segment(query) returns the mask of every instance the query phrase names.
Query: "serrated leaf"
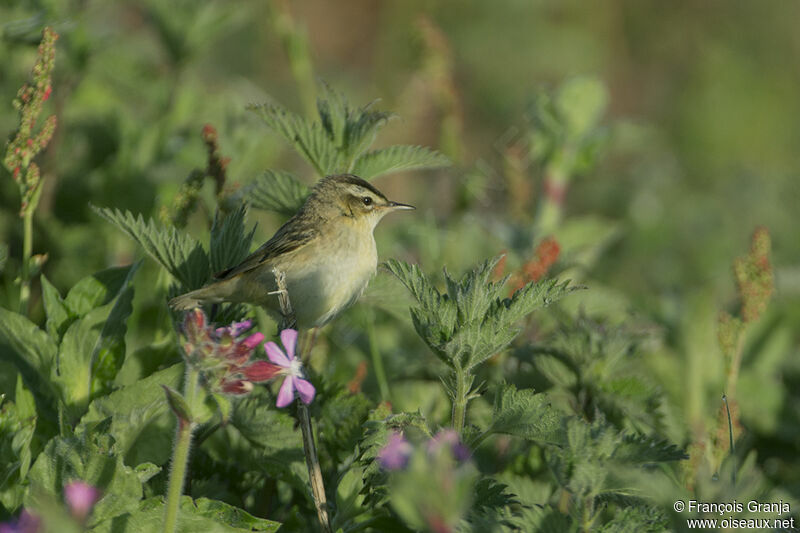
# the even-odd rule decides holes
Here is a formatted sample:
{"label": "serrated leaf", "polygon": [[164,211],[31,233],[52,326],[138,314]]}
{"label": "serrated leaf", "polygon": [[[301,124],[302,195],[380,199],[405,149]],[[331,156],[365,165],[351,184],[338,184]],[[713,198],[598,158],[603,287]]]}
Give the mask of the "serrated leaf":
{"label": "serrated leaf", "polygon": [[634,464],[648,464],[660,462],[688,459],[688,455],[681,449],[675,445],[663,439],[640,435],[629,435],[624,436],[622,442],[616,446],[616,450],[613,456],[615,460],[623,463]]}
{"label": "serrated leaf", "polygon": [[50,440],[44,450],[37,458],[29,473],[31,488],[26,499],[26,505],[43,492],[61,501],[63,487],[68,481],[80,480],[99,489],[103,495],[94,507],[88,523],[90,527],[98,523],[134,510],[142,496],[142,484],[137,473],[131,468],[124,465],[122,457],[111,453],[113,439],[103,436],[91,441],[86,435],[82,438],[74,437],[56,437]]}
{"label": "serrated leaf", "polygon": [[579,288],[569,286],[569,282],[559,283],[553,280],[530,283],[518,291],[510,298],[502,298],[504,280],[500,282],[489,281],[499,257],[479,264],[457,281],[445,269],[446,294],[439,292],[418,267],[393,260],[387,261],[386,266],[411,292],[420,306],[411,309],[412,320],[417,332],[436,355],[451,367],[469,369],[479,364],[508,345],[520,331],[516,323],[528,314],[557,300]]}
{"label": "serrated leaf", "polygon": [[[280,527],[280,523],[265,519],[255,517],[241,509],[219,501],[202,498],[194,500],[188,496],[181,497],[176,533],[195,533],[199,531],[206,533],[276,532]],[[92,529],[92,533],[136,533],[162,531],[164,517],[164,501],[162,497],[155,497],[144,500],[133,510],[122,519],[105,521]]]}
{"label": "serrated leaf", "polygon": [[309,188],[300,182],[291,174],[287,172],[268,170],[253,183],[247,190],[245,196],[246,200],[254,208],[276,212],[286,216],[293,216],[303,204],[310,193]]}
{"label": "serrated leaf", "polygon": [[222,216],[219,211],[215,216],[211,231],[209,252],[209,256],[212,272],[219,272],[229,267],[237,265],[249,255],[253,236],[255,231],[255,227],[248,233],[245,228],[246,205],[242,204],[232,212]]}
{"label": "serrated leaf", "polygon": [[[174,433],[174,419],[167,416],[169,409],[164,399],[163,385],[175,388],[180,386],[184,372],[183,363],[172,366],[91,402],[88,411],[82,418],[76,430],[80,432],[110,419],[110,425],[107,432],[115,438],[115,449],[126,458],[129,453],[136,453],[138,459],[130,463],[151,462],[161,465],[168,460],[171,443]],[[150,430],[149,438],[133,451],[133,446],[144,432]]]}
{"label": "serrated leaf", "polygon": [[321,124],[309,121],[281,107],[268,103],[259,105],[252,105],[247,108],[257,113],[268,126],[278,133],[304,157],[314,168],[321,177],[341,171],[342,163],[339,151]]}
{"label": "serrated leaf", "polygon": [[512,385],[505,384],[498,393],[494,406],[491,425],[486,430],[485,434],[500,433],[512,435],[543,444],[562,444],[564,440],[565,415],[551,406],[545,394],[537,394],[531,389],[517,389]]}
{"label": "serrated leaf", "polygon": [[47,318],[46,323],[46,328],[48,333],[54,342],[59,342],[63,334],[73,317],[58,291],[49,281],[43,273],[40,277],[42,288],[42,298]]}
{"label": "serrated leaf", "polygon": [[437,151],[421,146],[398,145],[376,150],[365,153],[358,158],[353,165],[351,172],[365,179],[370,179],[383,174],[394,172],[430,168],[438,168],[448,166],[452,163],[446,156]]}
{"label": "serrated leaf", "polygon": [[174,227],[163,228],[151,219],[145,222],[142,216],[135,217],[129,211],[123,212],[116,209],[100,208],[92,206],[99,215],[119,228],[143,247],[145,251],[183,285],[187,289],[196,289],[202,287],[210,276],[208,257],[201,244],[188,235],[180,232]]}

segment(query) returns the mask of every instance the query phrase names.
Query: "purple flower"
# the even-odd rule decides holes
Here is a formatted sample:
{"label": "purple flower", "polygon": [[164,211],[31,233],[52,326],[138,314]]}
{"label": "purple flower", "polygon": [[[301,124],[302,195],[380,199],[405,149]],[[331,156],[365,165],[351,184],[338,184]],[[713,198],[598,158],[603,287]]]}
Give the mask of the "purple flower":
{"label": "purple flower", "polygon": [[64,487],[64,497],[72,515],[79,520],[83,521],[88,516],[96,502],[100,499],[101,495],[100,491],[94,487],[82,481],[72,481]]}
{"label": "purple flower", "polygon": [[26,509],[24,509],[17,520],[12,520],[12,521],[0,524],[0,533],[38,533],[40,529],[41,521],[39,517],[31,513]]}
{"label": "purple flower", "polygon": [[377,458],[381,466],[387,470],[397,470],[405,468],[413,451],[413,447],[400,433],[394,432],[390,437],[386,445],[378,453]]}
{"label": "purple flower", "polygon": [[299,359],[295,358],[295,350],[298,334],[295,329],[285,329],[280,333],[281,341],[287,353],[285,353],[273,342],[265,342],[265,350],[270,361],[280,368],[279,372],[287,376],[280,388],[276,404],[279,407],[285,407],[293,401],[295,389],[305,404],[309,404],[313,399],[315,394],[315,389],[309,381],[303,378],[302,363]]}
{"label": "purple flower", "polygon": [[434,455],[442,449],[446,447],[450,449],[453,458],[460,462],[466,461],[470,458],[471,454],[468,448],[461,442],[457,432],[452,429],[445,429],[439,431],[435,436],[428,441],[427,446],[427,450],[430,455]]}

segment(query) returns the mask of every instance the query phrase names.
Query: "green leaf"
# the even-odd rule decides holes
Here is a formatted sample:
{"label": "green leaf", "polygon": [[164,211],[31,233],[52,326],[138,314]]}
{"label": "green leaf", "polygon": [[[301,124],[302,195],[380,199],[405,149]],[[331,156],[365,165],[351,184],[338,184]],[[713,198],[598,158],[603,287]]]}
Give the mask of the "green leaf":
{"label": "green leaf", "polygon": [[363,474],[363,469],[357,466],[353,466],[344,473],[340,479],[336,489],[336,512],[334,521],[334,525],[342,526],[349,521],[353,520],[366,511],[363,507],[365,496],[361,493],[364,487]]}
{"label": "green leaf", "polygon": [[383,174],[394,172],[430,168],[438,168],[448,166],[452,163],[446,156],[436,151],[422,146],[397,145],[390,147],[368,152],[360,156],[355,162],[352,168],[353,173],[365,179],[370,179]]}
{"label": "green leaf", "polygon": [[191,423],[194,419],[192,412],[182,395],[175,390],[165,385],[161,385],[166,395],[167,401],[171,409],[180,421]]}
{"label": "green leaf", "polygon": [[[201,498],[194,500],[188,496],[182,496],[176,533],[195,533],[200,531],[207,533],[276,532],[280,527],[280,523],[252,516],[243,510],[220,501]],[[154,497],[142,501],[137,508],[118,520],[107,520],[91,530],[94,533],[136,533],[161,531],[164,518],[164,502],[162,497]]]}
{"label": "green leaf", "polygon": [[78,317],[82,317],[92,310],[108,303],[118,295],[122,287],[128,282],[133,266],[111,268],[97,272],[78,281],[68,292],[64,302],[70,313]]}
{"label": "green leaf", "polygon": [[291,174],[287,172],[268,170],[249,187],[243,195],[253,208],[277,212],[286,216],[293,216],[303,204],[310,193],[309,188],[300,182]]}
{"label": "green leaf", "polygon": [[33,385],[35,391],[52,399],[54,392],[50,379],[56,363],[57,346],[49,336],[24,316],[0,307],[0,360],[10,362],[18,368],[27,382]]}
{"label": "green leaf", "polygon": [[63,486],[74,480],[81,480],[99,489],[102,495],[89,518],[89,526],[136,509],[142,496],[142,484],[136,471],[124,465],[121,455],[111,453],[113,439],[107,436],[90,439],[84,435],[83,437],[56,437],[50,440],[43,451],[37,458],[29,474],[31,488],[26,499],[26,505],[30,505],[33,499],[43,493],[62,501]]}
{"label": "green leaf", "polygon": [[212,272],[219,272],[229,267],[237,265],[249,255],[253,236],[255,231],[255,226],[248,234],[245,229],[246,205],[242,204],[232,212],[222,216],[219,211],[215,216],[211,231],[209,256]]}
{"label": "green leaf", "polygon": [[[88,411],[81,419],[76,431],[81,432],[110,419],[111,423],[107,431],[115,440],[115,450],[127,458],[130,464],[149,462],[164,464],[168,459],[174,434],[174,419],[168,415],[169,409],[165,401],[162,384],[176,389],[181,385],[185,366],[181,363],[155,373],[148,377],[91,402]],[[136,458],[131,458],[129,454],[135,454]]]}
{"label": "green leaf", "polygon": [[60,342],[62,336],[70,322],[74,318],[58,291],[49,281],[43,273],[40,277],[42,288],[42,297],[46,315],[47,316],[46,327],[48,333],[54,342]]}
{"label": "green leaf", "polygon": [[500,433],[512,435],[543,444],[560,444],[564,442],[565,415],[551,406],[545,394],[537,394],[531,389],[517,389],[512,385],[505,384],[496,397],[491,424],[484,434]]}
{"label": "green leaf", "polygon": [[63,398],[73,418],[82,415],[91,397],[110,389],[117,371],[122,365],[125,352],[125,343],[126,321],[132,310],[133,287],[132,278],[138,268],[138,263],[126,269],[127,277],[112,302],[92,310],[70,325],[64,335],[59,350],[59,362],[57,376],[55,380],[60,386]]}
{"label": "green leaf", "polygon": [[446,294],[440,293],[417,267],[393,260],[386,262],[387,267],[411,292],[420,306],[411,309],[412,320],[419,335],[439,358],[452,367],[469,369],[479,364],[508,345],[520,331],[516,324],[527,315],[538,308],[546,306],[578,288],[569,286],[569,282],[559,283],[554,280],[547,280],[536,283],[532,282],[518,291],[510,298],[503,298],[503,281],[497,282],[490,281],[495,266],[499,258],[484,262],[465,274],[459,281],[455,279],[445,270]]}
{"label": "green leaf", "polygon": [[164,268],[187,289],[196,289],[202,287],[210,276],[208,257],[201,244],[186,234],[180,232],[174,227],[164,228],[157,224],[151,219],[145,222],[141,215],[135,217],[128,211],[124,212],[92,206],[95,211],[103,218],[115,225],[143,247],[146,252]]}
{"label": "green leaf", "polygon": [[8,245],[5,243],[0,243],[0,273],[2,273],[5,267],[8,257]]}
{"label": "green leaf", "polygon": [[321,124],[309,121],[281,107],[268,103],[260,105],[252,105],[247,108],[257,113],[268,126],[279,134],[305,158],[316,170],[320,177],[336,173],[342,168],[342,160],[336,146]]}

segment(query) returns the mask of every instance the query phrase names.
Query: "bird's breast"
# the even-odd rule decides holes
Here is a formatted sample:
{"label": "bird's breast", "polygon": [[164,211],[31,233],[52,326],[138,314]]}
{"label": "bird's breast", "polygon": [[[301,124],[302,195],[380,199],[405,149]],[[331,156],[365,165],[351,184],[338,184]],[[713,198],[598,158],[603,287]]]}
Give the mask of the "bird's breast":
{"label": "bird's breast", "polygon": [[295,268],[286,270],[287,288],[300,325],[322,326],[342,310],[351,304],[360,296],[376,269],[377,263],[377,255],[374,238],[371,233],[365,235],[350,231],[345,231],[330,239],[321,238],[317,246],[311,247],[293,262]]}

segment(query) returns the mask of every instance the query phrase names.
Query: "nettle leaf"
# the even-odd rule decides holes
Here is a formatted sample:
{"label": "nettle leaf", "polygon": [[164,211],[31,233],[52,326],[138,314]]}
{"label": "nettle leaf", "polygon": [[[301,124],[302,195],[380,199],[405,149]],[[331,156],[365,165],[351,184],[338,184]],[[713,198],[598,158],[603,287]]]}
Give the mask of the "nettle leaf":
{"label": "nettle leaf", "polygon": [[30,506],[33,499],[43,492],[61,501],[63,486],[71,480],[81,480],[99,489],[103,495],[92,511],[88,523],[90,527],[102,521],[110,519],[135,509],[142,496],[142,483],[137,472],[124,464],[121,455],[111,453],[113,439],[108,436],[100,436],[93,440],[85,436],[81,437],[56,437],[50,440],[32,467],[29,474],[31,488],[26,499],[26,505]]}
{"label": "nettle leaf", "polygon": [[[320,176],[346,172],[351,172],[366,179],[394,171],[439,167],[449,165],[450,161],[442,154],[428,148],[417,146],[394,146],[370,152],[366,152],[374,141],[378,132],[394,115],[390,113],[371,109],[369,105],[361,108],[351,108],[342,95],[323,85],[317,104],[319,122],[305,119],[277,105],[269,104],[250,106],[268,125],[292,145],[315,169]],[[284,210],[286,206],[283,201],[280,205]]]}
{"label": "nettle leaf", "polygon": [[448,166],[452,163],[447,157],[439,152],[426,147],[407,145],[398,145],[367,152],[360,156],[353,165],[351,172],[365,179],[370,179],[385,174],[395,172],[431,168],[439,168]]}
{"label": "nettle leaf", "polygon": [[201,244],[188,235],[180,232],[174,227],[164,228],[151,219],[146,222],[141,215],[137,217],[127,211],[123,213],[116,209],[100,208],[92,206],[99,215],[119,228],[143,247],[145,251],[183,285],[187,289],[196,289],[203,286],[210,276],[209,262],[208,257]]}
{"label": "nettle leaf", "polygon": [[279,213],[286,216],[291,216],[296,213],[303,204],[310,193],[309,188],[300,182],[289,172],[268,170],[247,188],[243,196],[250,205],[255,208]]}
{"label": "nettle leaf", "polygon": [[[200,531],[209,533],[276,532],[282,524],[269,520],[255,517],[241,509],[219,501],[202,498],[194,500],[188,496],[181,497],[177,526],[177,533],[191,533]],[[117,520],[107,520],[90,530],[94,533],[132,533],[162,531],[165,510],[163,497],[154,497],[142,501],[136,509]]]}
{"label": "nettle leaf", "polygon": [[235,403],[228,427],[229,437],[223,448],[216,451],[210,450],[216,460],[225,464],[232,463],[238,467],[256,470],[291,484],[302,491],[307,491],[308,475],[303,450],[301,433],[295,426],[295,420],[286,412],[277,410],[273,405],[274,399],[262,388],[257,388],[249,396]]}
{"label": "nettle leaf", "polygon": [[503,285],[505,281],[495,282],[489,281],[499,257],[480,264],[457,281],[445,270],[444,274],[447,291],[444,295],[438,291],[418,267],[392,260],[386,263],[387,268],[409,289],[420,306],[411,310],[412,320],[418,333],[435,354],[452,367],[469,369],[479,364],[511,343],[520,330],[515,324],[535,310],[546,306],[579,288],[569,285],[569,281],[561,283],[551,280],[530,283],[518,291],[510,298],[503,298]]}
{"label": "nettle leaf", "polygon": [[93,401],[89,406],[87,413],[82,417],[76,431],[81,432],[109,420],[110,425],[107,431],[114,439],[114,448],[116,452],[127,458],[130,464],[149,462],[160,464],[167,462],[174,433],[174,422],[164,397],[162,386],[177,388],[181,386],[184,369],[184,364],[177,364]]}
{"label": "nettle leaf", "polygon": [[32,385],[35,392],[45,397],[51,402],[56,395],[50,377],[55,368],[58,348],[49,335],[39,328],[24,316],[0,307],[0,361],[10,361],[21,372],[27,383]]}
{"label": "nettle leaf", "polygon": [[245,228],[246,205],[242,204],[237,209],[223,216],[219,212],[215,215],[211,231],[209,253],[210,264],[212,272],[219,272],[231,266],[238,264],[249,255],[253,236],[255,232],[255,227],[248,233]]}
{"label": "nettle leaf", "polygon": [[502,433],[516,436],[542,444],[551,444],[560,445],[565,441],[565,429],[566,419],[565,415],[550,405],[547,395],[541,393],[537,394],[531,389],[524,389],[518,390],[514,385],[504,384],[496,397],[492,417],[492,422],[485,432],[483,436],[494,433]]}
{"label": "nettle leaf", "polygon": [[361,429],[362,423],[366,420],[370,407],[370,403],[364,394],[353,394],[343,388],[336,392],[322,404],[317,430],[320,443],[336,461],[346,454],[351,454],[362,433]]}
{"label": "nettle leaf", "polygon": [[321,124],[309,121],[281,107],[268,103],[258,105],[252,105],[247,108],[257,113],[268,126],[282,136],[303,157],[310,163],[321,177],[336,173],[342,169],[342,158],[334,142]]}

